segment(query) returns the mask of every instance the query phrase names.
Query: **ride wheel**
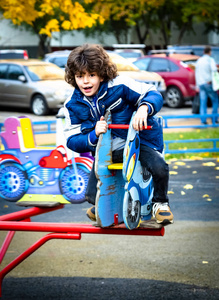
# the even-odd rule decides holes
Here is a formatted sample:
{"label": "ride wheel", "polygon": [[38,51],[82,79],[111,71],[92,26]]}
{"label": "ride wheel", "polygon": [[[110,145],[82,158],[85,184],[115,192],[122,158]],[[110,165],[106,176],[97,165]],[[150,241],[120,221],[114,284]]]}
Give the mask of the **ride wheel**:
{"label": "ride wheel", "polygon": [[73,167],[71,166],[64,169],[60,176],[59,184],[61,193],[67,200],[73,203],[80,203],[84,201],[85,201],[85,194],[88,181],[89,177],[88,173],[85,172],[79,168],[77,168],[77,176]]}
{"label": "ride wheel", "polygon": [[19,164],[14,162],[9,162],[7,163],[2,163],[0,166],[0,199],[8,200],[9,201],[14,202],[22,198],[22,197],[26,192],[29,184],[28,183],[28,178],[26,172],[23,167]]}
{"label": "ride wheel", "polygon": [[124,200],[123,205],[123,219],[125,224],[127,228],[131,230],[136,228],[140,225],[141,213],[141,205],[140,201],[133,201],[133,200],[129,192],[125,192]]}

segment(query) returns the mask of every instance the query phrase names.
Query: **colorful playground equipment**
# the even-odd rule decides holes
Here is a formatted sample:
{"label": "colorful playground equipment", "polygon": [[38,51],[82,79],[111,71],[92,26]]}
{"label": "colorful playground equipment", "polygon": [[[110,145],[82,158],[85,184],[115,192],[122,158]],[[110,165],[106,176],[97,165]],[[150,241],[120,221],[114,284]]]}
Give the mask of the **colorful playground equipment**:
{"label": "colorful playground equipment", "polygon": [[85,192],[88,180],[89,173],[92,167],[93,162],[92,158],[80,156],[70,158],[65,145],[61,145],[54,147],[42,147],[36,146],[33,131],[31,120],[26,117],[10,117],[4,122],[5,131],[1,132],[0,135],[2,141],[3,147],[0,152],[0,200],[17,201],[17,205],[28,206],[55,206],[60,204],[75,203],[80,203],[84,201]]}
{"label": "colorful playground equipment", "polygon": [[[98,180],[96,202],[96,212],[97,224],[93,225],[88,224],[64,223],[32,222],[31,217],[64,208],[64,204],[79,203],[83,202],[89,174],[92,167],[93,161],[91,157],[75,155],[66,150],[65,146],[59,141],[57,147],[38,147],[35,143],[31,120],[26,117],[17,118],[13,117],[6,119],[4,126],[5,130],[0,133],[2,144],[0,155],[0,201],[16,201],[16,204],[23,206],[35,206],[20,211],[0,216],[0,231],[8,231],[0,251],[0,264],[5,255],[16,231],[47,232],[43,237],[14,259],[0,271],[0,298],[2,282],[6,275],[29,256],[47,242],[52,239],[65,239],[80,240],[82,234],[93,234],[163,236],[165,232],[164,227],[151,218],[151,201],[153,194],[153,183],[151,175],[143,170],[138,159],[140,142],[138,134],[130,125],[111,125],[111,117],[109,113],[105,118],[108,123],[109,130],[99,138],[95,157],[95,171]],[[111,146],[111,128],[122,128],[129,130],[124,153],[123,164],[113,164]]]}

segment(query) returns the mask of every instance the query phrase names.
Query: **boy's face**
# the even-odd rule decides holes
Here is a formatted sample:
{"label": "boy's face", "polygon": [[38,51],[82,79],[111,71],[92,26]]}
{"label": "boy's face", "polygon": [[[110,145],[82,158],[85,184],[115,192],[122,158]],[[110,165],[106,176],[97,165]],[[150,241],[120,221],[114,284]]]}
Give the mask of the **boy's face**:
{"label": "boy's face", "polygon": [[97,94],[100,84],[103,80],[98,76],[96,72],[91,73],[91,74],[86,71],[85,73],[79,74],[79,73],[75,75],[75,79],[79,89],[84,95],[90,97],[95,95],[96,94]]}

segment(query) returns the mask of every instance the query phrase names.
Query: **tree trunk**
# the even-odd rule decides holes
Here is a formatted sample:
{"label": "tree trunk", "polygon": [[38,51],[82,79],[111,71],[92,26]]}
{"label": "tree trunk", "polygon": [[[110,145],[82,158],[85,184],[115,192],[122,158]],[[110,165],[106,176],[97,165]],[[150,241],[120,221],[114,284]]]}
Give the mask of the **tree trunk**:
{"label": "tree trunk", "polygon": [[39,39],[38,50],[38,57],[42,58],[44,57],[46,53],[51,52],[50,42],[50,38],[46,35],[38,35]]}
{"label": "tree trunk", "polygon": [[148,35],[149,31],[149,30],[147,26],[148,25],[144,25],[147,27],[146,28],[143,34],[142,35],[141,31],[139,23],[140,22],[136,22],[136,23],[135,27],[139,42],[141,43],[139,44],[145,44],[145,41]]}

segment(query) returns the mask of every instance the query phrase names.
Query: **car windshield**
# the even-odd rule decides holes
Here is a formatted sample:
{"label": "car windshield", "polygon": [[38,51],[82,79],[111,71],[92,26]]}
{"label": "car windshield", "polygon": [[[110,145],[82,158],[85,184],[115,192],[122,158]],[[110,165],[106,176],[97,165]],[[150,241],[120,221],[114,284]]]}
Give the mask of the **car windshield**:
{"label": "car windshield", "polygon": [[136,58],[136,59],[141,57],[141,53],[133,52],[118,52],[118,54],[125,58]]}
{"label": "car windshield", "polygon": [[54,65],[42,65],[38,64],[40,65],[35,65],[25,66],[25,68],[32,81],[55,80],[64,80],[64,71],[58,67]]}
{"label": "car windshield", "polygon": [[121,56],[119,55],[114,54],[110,54],[110,57],[112,61],[116,64],[118,71],[139,71],[139,69],[133,64]]}

